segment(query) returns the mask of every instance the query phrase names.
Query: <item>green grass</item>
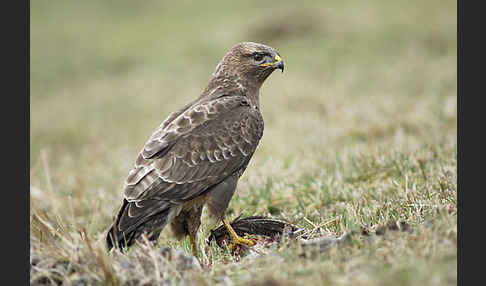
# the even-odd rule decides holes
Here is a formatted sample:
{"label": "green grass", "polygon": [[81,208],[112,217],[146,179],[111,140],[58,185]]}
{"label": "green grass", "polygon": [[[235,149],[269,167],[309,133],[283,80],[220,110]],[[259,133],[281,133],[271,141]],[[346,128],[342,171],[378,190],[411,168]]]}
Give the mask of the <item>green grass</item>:
{"label": "green grass", "polygon": [[[195,1],[36,1],[31,3],[30,147],[31,261],[31,284],[63,281],[67,285],[81,281],[96,285],[149,283],[166,279],[176,283],[184,279],[192,284],[275,285],[329,284],[334,285],[455,285],[457,281],[457,144],[456,1],[415,1],[405,2],[377,1],[305,1],[296,8],[294,1],[263,2]],[[104,252],[103,237],[121,202],[123,182],[138,152],[153,131],[168,114],[199,95],[221,57],[234,44],[242,41],[259,41],[277,48],[286,63],[286,72],[273,74],[261,89],[261,103],[265,124],[264,138],[240,182],[228,210],[231,219],[240,214],[278,216],[309,230],[320,224],[323,235],[339,236],[363,224],[373,228],[390,220],[402,220],[410,224],[412,232],[392,232],[380,239],[370,240],[359,237],[350,244],[313,258],[300,258],[298,248],[293,246],[271,249],[256,258],[246,257],[234,264],[227,251],[207,246],[200,260],[212,266],[208,269],[187,271],[182,275],[170,264],[156,270],[163,259],[155,249],[133,248],[126,258],[131,267],[124,267],[121,259]],[[188,241],[176,242],[167,228],[160,237],[159,244],[190,253]],[[215,224],[204,212],[200,236],[201,246]]]}

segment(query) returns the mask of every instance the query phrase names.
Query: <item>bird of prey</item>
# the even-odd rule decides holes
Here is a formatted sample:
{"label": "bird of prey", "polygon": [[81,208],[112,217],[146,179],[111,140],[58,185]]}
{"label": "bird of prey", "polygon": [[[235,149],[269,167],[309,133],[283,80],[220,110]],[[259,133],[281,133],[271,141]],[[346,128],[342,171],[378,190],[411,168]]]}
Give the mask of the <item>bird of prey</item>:
{"label": "bird of prey", "polygon": [[156,242],[165,225],[170,224],[177,240],[189,235],[193,254],[197,255],[198,251],[196,243],[202,209],[206,205],[211,216],[223,222],[232,239],[231,250],[238,244],[252,246],[256,242],[238,236],[225,217],[226,210],[236,188],[238,180],[245,170],[263,134],[264,124],[260,111],[259,91],[266,78],[276,69],[284,70],[284,64],[279,54],[274,48],[254,42],[245,42],[234,45],[217,65],[212,77],[200,96],[177,111],[170,114],[150,137],[137,157],[134,165],[125,180],[122,205],[106,237],[108,251],[114,247],[124,250],[145,234],[149,241]]}

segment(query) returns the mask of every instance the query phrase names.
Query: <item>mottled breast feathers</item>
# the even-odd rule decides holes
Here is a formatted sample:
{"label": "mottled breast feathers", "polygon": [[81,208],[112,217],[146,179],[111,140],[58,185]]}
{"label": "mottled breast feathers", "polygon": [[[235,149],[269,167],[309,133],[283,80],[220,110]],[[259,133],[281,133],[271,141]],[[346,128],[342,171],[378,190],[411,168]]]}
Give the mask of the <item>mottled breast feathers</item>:
{"label": "mottled breast feathers", "polygon": [[240,175],[246,167],[258,144],[263,134],[263,120],[258,109],[252,107],[244,96],[229,96],[225,95],[211,100],[187,105],[178,112],[171,114],[152,135],[144,146],[126,180],[124,194],[128,201],[140,202],[146,199],[154,199],[175,202],[181,202],[189,200],[199,195],[212,186],[236,172]]}

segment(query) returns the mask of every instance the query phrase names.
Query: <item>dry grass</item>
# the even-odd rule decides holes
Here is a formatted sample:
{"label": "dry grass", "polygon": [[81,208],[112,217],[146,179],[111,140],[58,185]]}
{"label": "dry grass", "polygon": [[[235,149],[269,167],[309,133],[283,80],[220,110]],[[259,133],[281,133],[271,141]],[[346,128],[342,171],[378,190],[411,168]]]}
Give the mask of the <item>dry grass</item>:
{"label": "dry grass", "polygon": [[[31,284],[96,285],[123,285],[178,284],[182,281],[190,285],[299,285],[306,284],[357,285],[456,285],[457,232],[456,17],[456,3],[452,1],[372,2],[349,1],[305,2],[297,10],[293,1],[279,1],[278,5],[259,1],[203,3],[145,1],[141,4],[130,1],[105,2],[93,1],[37,1],[31,3],[31,67],[30,222]],[[230,218],[240,215],[271,215],[283,218],[308,230],[335,237],[363,225],[372,229],[391,220],[406,221],[411,227],[411,232],[389,232],[375,240],[358,235],[350,244],[311,258],[300,257],[298,247],[275,247],[261,251],[265,255],[248,255],[235,262],[228,252],[208,245],[199,259],[207,266],[200,267],[182,254],[189,254],[188,241],[177,242],[166,229],[158,243],[173,250],[141,246],[130,251],[126,256],[105,253],[103,236],[120,204],[122,183],[145,140],[168,114],[199,94],[221,56],[237,41],[261,41],[278,49],[286,62],[286,72],[273,74],[263,87],[261,101],[265,125],[263,140],[239,185],[228,211]],[[204,216],[200,244],[216,225]]]}

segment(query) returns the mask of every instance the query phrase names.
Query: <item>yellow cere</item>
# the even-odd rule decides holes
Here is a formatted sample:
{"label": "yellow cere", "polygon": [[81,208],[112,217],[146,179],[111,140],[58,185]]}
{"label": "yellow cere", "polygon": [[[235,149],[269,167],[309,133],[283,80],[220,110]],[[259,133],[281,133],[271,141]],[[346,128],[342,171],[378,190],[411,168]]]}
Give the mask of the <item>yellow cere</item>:
{"label": "yellow cere", "polygon": [[274,61],[270,63],[267,63],[261,64],[259,65],[263,67],[266,66],[271,66],[279,62],[282,59],[277,55],[275,55]]}

